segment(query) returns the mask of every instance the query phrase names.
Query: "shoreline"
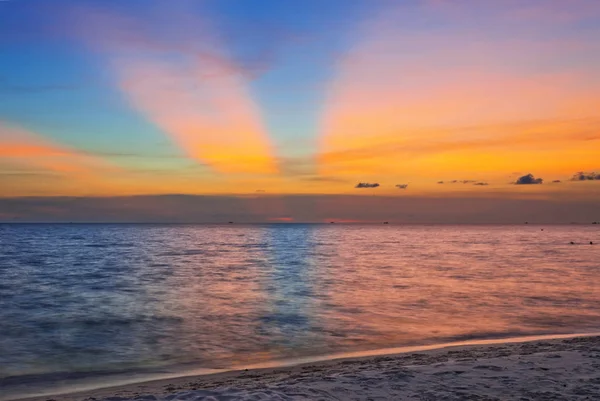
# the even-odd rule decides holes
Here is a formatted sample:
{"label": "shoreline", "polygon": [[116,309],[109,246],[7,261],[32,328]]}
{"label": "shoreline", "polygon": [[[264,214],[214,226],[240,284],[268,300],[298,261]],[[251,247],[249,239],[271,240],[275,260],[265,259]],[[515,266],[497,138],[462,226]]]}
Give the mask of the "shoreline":
{"label": "shoreline", "polygon": [[[306,372],[319,373],[305,379],[316,381],[307,391],[326,387],[335,380],[330,378],[323,381],[323,374],[338,376],[354,365],[362,365],[361,370],[367,370],[376,375],[381,369],[381,362],[387,362],[394,365],[394,369],[411,370],[419,367],[440,368],[439,364],[461,361],[466,362],[465,358],[475,363],[492,358],[520,357],[548,353],[570,352],[571,360],[582,358],[580,344],[588,344],[593,352],[598,352],[596,370],[600,372],[600,332],[572,334],[529,336],[495,339],[463,341],[431,345],[389,348],[369,351],[361,351],[265,362],[227,369],[193,369],[152,378],[148,376],[135,379],[97,383],[93,385],[69,385],[42,393],[0,397],[0,401],[53,401],[97,400],[109,398],[121,400],[133,399],[157,400],[170,394],[184,393],[185,399],[202,400],[206,395],[218,400],[221,395],[227,399],[245,399],[245,393],[271,387],[278,389],[298,383],[294,381],[298,374],[306,376]],[[458,386],[466,391],[471,385]],[[600,376],[598,382],[598,395],[600,398]],[[564,344],[579,344],[576,348]],[[522,353],[522,348],[528,348],[527,353]],[[344,386],[335,386],[340,392]],[[503,370],[516,370],[515,366]],[[436,372],[423,372],[429,374],[436,375]],[[541,367],[542,371],[552,370]],[[471,368],[478,369],[479,365]]]}

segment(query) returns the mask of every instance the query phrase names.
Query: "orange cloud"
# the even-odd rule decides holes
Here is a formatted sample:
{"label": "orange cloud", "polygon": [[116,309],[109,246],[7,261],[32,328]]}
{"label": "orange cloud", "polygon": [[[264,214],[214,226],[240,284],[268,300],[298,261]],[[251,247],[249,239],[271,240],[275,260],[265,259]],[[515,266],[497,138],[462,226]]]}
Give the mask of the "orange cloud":
{"label": "orange cloud", "polygon": [[121,170],[100,158],[52,142],[35,133],[0,121],[0,164],[4,173],[0,176],[0,196],[88,194],[95,194],[105,191],[109,193],[113,186],[111,176],[120,174]]}
{"label": "orange cloud", "polygon": [[226,173],[249,173],[268,174],[277,172],[277,166],[268,136],[263,128],[259,112],[246,86],[243,73],[230,59],[211,31],[207,21],[199,19],[186,11],[182,4],[174,5],[169,4],[166,9],[160,8],[161,16],[158,20],[163,20],[163,11],[183,26],[176,29],[171,26],[163,33],[160,26],[148,26],[140,21],[104,11],[85,12],[83,20],[90,21],[90,26],[80,27],[89,45],[108,56],[109,64],[115,73],[118,86],[132,106],[174,140],[189,157],[209,166],[217,172]]}
{"label": "orange cloud", "polygon": [[0,158],[7,162],[11,162],[16,164],[40,167],[45,170],[63,173],[78,174],[83,174],[92,172],[102,169],[107,169],[111,168],[115,170],[106,163],[97,158],[69,148],[57,145],[47,140],[32,132],[17,127],[9,126],[0,122]]}
{"label": "orange cloud", "polygon": [[252,104],[244,89],[239,77],[224,72],[222,76],[206,78],[206,69],[213,68],[207,60],[201,60],[194,66],[183,68],[158,61],[147,60],[116,63],[120,81],[120,86],[133,105],[174,139],[189,156],[209,165],[219,172],[274,173],[276,169],[274,161],[270,153],[270,147]]}
{"label": "orange cloud", "polygon": [[[566,174],[580,165],[592,168],[600,151],[600,110],[600,81],[596,72],[600,67],[598,61],[590,59],[589,54],[600,49],[597,43],[586,38],[566,36],[557,41],[543,25],[534,27],[549,37],[528,36],[513,38],[508,35],[500,36],[492,29],[487,31],[479,26],[471,32],[468,23],[463,29],[423,34],[416,30],[404,30],[399,20],[402,11],[389,11],[364,26],[364,39],[339,61],[336,75],[329,87],[320,140],[319,174],[330,176],[349,175],[382,180],[393,177],[435,180],[441,175],[484,172],[499,179],[509,172],[525,170]],[[532,32],[527,22],[524,26],[525,32]]]}
{"label": "orange cloud", "polygon": [[[597,164],[596,157],[600,144],[600,119],[580,119],[573,120],[535,121],[513,124],[488,125],[441,130],[414,130],[415,135],[405,138],[386,135],[372,137],[361,146],[323,153],[320,159],[327,173],[334,174],[359,172],[384,173],[392,173],[397,170],[398,162],[407,165],[425,160],[439,159],[439,168],[443,171],[451,168],[466,171],[510,171],[517,164],[527,168],[541,167],[530,163],[540,155],[539,161],[547,171],[566,173],[576,165],[584,165],[590,168]],[[562,156],[559,160],[546,157],[548,153],[555,153],[562,149]],[[381,163],[381,159],[396,158],[396,163]],[[512,158],[506,158],[506,153],[512,153]],[[487,159],[487,163],[480,162]]]}

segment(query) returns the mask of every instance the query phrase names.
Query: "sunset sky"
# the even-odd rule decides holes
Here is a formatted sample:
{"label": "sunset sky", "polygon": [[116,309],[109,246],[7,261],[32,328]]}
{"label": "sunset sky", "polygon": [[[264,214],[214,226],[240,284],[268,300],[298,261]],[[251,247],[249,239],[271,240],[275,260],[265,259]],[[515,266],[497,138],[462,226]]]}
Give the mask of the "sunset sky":
{"label": "sunset sky", "polygon": [[[338,221],[483,222],[516,222],[525,219],[542,222],[600,221],[600,2],[596,0],[290,0],[70,0],[4,0],[0,2],[0,221],[220,221],[234,215],[240,221]],[[227,203],[236,213],[222,209]]]}

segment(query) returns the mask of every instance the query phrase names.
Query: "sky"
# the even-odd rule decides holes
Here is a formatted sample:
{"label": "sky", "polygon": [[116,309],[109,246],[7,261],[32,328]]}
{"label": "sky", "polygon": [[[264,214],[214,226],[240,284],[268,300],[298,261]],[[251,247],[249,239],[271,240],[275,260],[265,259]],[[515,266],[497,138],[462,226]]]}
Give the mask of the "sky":
{"label": "sky", "polygon": [[482,222],[600,222],[600,40],[600,3],[596,0],[287,0],[2,0],[0,4],[0,221],[144,221],[217,222],[225,220],[291,222],[315,221]]}

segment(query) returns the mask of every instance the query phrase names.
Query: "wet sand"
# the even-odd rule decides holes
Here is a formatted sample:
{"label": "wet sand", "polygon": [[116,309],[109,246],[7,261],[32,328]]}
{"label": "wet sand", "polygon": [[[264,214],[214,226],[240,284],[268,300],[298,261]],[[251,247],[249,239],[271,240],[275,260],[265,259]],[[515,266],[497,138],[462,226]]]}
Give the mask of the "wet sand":
{"label": "wet sand", "polygon": [[179,400],[405,400],[600,400],[600,336],[579,337],[496,344],[446,347],[427,351],[344,359],[338,359],[287,367],[242,370],[210,375],[182,377],[86,391],[62,395],[27,398],[31,401],[61,400],[70,401]]}

